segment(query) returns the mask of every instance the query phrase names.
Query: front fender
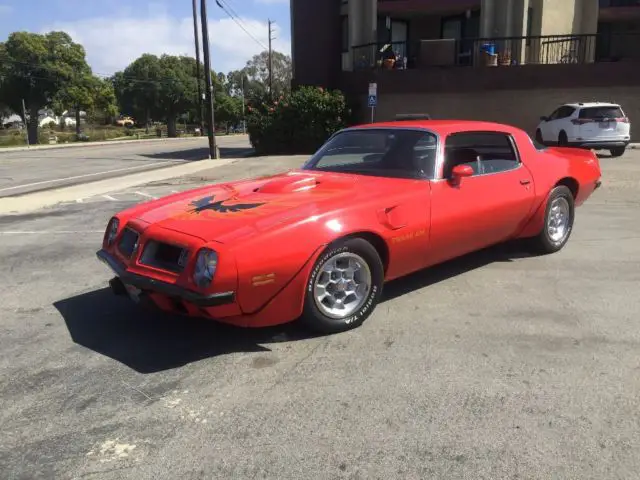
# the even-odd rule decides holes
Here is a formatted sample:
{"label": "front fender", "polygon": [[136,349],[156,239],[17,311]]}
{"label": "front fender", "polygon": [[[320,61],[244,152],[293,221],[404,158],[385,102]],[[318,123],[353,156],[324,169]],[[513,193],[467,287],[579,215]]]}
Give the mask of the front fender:
{"label": "front fender", "polygon": [[331,243],[341,238],[357,232],[367,231],[379,235],[384,227],[377,225],[364,216],[351,215],[342,215],[336,212],[319,215],[314,215],[294,224],[285,225],[266,233],[256,235],[234,248],[234,252],[237,262],[239,279],[238,300],[243,313],[251,313],[260,309],[282,290],[303,269],[314,262],[317,256]]}

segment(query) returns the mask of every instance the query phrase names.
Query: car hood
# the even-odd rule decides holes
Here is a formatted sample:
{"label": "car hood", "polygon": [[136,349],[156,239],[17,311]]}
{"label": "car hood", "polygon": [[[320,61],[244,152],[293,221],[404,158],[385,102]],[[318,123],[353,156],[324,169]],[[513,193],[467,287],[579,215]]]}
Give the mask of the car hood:
{"label": "car hood", "polygon": [[394,192],[406,193],[405,181],[387,178],[295,170],[290,172],[265,178],[209,186],[171,196],[147,203],[145,208],[135,216],[145,223],[192,235],[207,241],[229,243],[288,224],[292,224],[311,217],[354,206],[366,199],[370,201],[376,198],[392,199]]}

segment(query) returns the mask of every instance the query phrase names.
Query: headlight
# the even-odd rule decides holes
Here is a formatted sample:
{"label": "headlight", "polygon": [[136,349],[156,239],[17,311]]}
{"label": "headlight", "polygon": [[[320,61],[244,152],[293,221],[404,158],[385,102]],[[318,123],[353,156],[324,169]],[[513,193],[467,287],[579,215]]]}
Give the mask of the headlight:
{"label": "headlight", "polygon": [[112,218],[108,225],[105,237],[106,238],[106,242],[108,246],[112,245],[117,235],[119,227],[119,220],[116,218]]}
{"label": "headlight", "polygon": [[214,276],[217,266],[218,256],[216,252],[212,250],[204,248],[199,251],[196,261],[193,277],[194,280],[197,285],[202,288],[209,286]]}

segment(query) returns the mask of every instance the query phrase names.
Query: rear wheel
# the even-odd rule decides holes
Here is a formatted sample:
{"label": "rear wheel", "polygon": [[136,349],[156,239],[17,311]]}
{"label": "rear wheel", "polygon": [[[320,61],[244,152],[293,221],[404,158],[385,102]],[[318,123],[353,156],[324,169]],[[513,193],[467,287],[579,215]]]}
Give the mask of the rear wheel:
{"label": "rear wheel", "polygon": [[619,157],[625,154],[626,147],[616,147],[609,150],[612,157]]}
{"label": "rear wheel", "polygon": [[561,131],[559,135],[558,141],[558,145],[563,147],[568,146],[568,138],[566,132],[562,131]]}
{"label": "rear wheel", "polygon": [[562,249],[568,241],[572,231],[575,211],[573,194],[569,188],[563,185],[555,187],[550,194],[546,205],[544,226],[538,236],[532,239],[532,247],[538,253],[547,254],[554,253]]}
{"label": "rear wheel", "polygon": [[380,298],[382,291],[384,276],[383,264],[375,248],[363,238],[349,238],[330,245],[318,259],[315,264],[307,284],[303,313],[300,321],[310,328],[321,333],[336,333],[346,331],[360,326],[372,313]]}

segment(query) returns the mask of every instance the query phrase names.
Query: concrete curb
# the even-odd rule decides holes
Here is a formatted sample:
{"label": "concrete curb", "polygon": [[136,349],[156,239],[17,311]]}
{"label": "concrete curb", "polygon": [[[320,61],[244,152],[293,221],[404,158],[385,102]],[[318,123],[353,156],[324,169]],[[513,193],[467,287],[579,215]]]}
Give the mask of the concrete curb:
{"label": "concrete curb", "polygon": [[633,144],[629,144],[628,147],[630,149],[636,150],[640,149],[640,143],[631,143]]}
{"label": "concrete curb", "polygon": [[[39,145],[28,147],[24,146],[18,147],[8,147],[0,148],[0,155],[3,153],[9,153],[25,151],[35,151],[68,148],[93,147],[115,145],[147,143],[164,142],[170,143],[191,140],[201,138],[204,142],[207,137],[201,137],[193,136],[191,137],[167,138],[139,139],[141,140],[121,140],[90,142],[77,142],[66,144],[44,145]],[[242,134],[236,135],[226,135],[216,136],[216,138],[237,137],[246,136]]]}
{"label": "concrete curb", "polygon": [[122,177],[111,178],[77,185],[50,190],[25,194],[20,196],[0,198],[0,215],[11,215],[28,213],[63,202],[75,201],[80,198],[103,194],[136,186],[195,173],[200,171],[219,167],[235,163],[241,159],[226,159],[224,160],[205,160],[137,173]]}

